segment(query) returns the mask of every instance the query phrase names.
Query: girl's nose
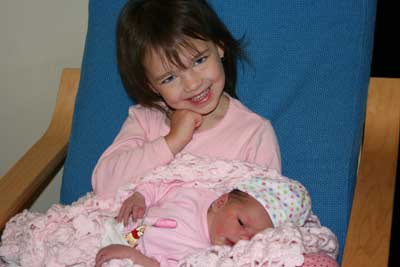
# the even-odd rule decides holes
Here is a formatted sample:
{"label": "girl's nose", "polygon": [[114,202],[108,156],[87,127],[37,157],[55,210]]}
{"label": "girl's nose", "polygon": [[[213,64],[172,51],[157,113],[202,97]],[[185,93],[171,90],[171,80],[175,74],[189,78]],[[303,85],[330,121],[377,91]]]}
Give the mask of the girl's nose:
{"label": "girl's nose", "polygon": [[201,77],[194,71],[189,69],[185,71],[185,72],[182,76],[184,90],[188,92],[194,91],[198,89],[201,85]]}

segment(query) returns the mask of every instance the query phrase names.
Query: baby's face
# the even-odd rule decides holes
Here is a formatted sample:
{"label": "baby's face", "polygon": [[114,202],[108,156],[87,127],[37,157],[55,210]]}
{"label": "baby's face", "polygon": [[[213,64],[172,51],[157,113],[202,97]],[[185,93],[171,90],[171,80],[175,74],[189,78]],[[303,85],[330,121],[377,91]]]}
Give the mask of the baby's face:
{"label": "baby's face", "polygon": [[240,240],[249,240],[256,234],[264,229],[274,227],[268,214],[261,204],[252,197],[249,196],[248,200],[244,201],[239,201],[229,200],[228,194],[225,194],[213,202],[213,203],[208,214],[208,223],[211,243],[214,245],[225,245],[232,246]]}

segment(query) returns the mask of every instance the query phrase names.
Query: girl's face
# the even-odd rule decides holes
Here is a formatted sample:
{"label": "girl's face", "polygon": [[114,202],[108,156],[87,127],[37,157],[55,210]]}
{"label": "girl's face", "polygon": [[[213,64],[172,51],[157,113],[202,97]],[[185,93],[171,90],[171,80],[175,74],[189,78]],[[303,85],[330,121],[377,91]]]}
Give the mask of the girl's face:
{"label": "girl's face", "polygon": [[240,240],[250,240],[254,235],[267,228],[273,227],[272,222],[267,212],[257,200],[252,197],[250,197],[244,202],[229,200],[228,194],[224,194],[215,201],[214,201],[208,214],[208,222],[211,245],[225,245],[232,246]]}
{"label": "girl's face", "polygon": [[222,49],[217,46],[212,42],[205,41],[198,39],[188,39],[195,49],[195,51],[182,49],[179,53],[179,58],[185,67],[182,68],[166,61],[164,55],[160,55],[152,49],[145,58],[144,64],[149,82],[152,89],[161,96],[170,108],[175,110],[186,109],[204,115],[210,114],[217,110],[222,103],[221,98],[225,83],[225,75],[221,59],[224,53]]}

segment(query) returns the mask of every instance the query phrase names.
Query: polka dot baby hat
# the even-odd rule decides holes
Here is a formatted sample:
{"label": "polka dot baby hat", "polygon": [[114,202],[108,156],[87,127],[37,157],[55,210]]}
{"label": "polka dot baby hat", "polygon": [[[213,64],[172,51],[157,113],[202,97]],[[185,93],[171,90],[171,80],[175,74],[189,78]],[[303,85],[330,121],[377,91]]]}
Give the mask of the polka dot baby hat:
{"label": "polka dot baby hat", "polygon": [[302,184],[294,180],[285,177],[277,178],[266,178],[254,177],[254,178],[243,180],[236,185],[235,188],[247,193],[259,201],[266,209],[273,223],[274,227],[280,226],[284,223],[289,222],[296,224],[294,225],[303,226],[311,210],[311,200],[308,192]]}

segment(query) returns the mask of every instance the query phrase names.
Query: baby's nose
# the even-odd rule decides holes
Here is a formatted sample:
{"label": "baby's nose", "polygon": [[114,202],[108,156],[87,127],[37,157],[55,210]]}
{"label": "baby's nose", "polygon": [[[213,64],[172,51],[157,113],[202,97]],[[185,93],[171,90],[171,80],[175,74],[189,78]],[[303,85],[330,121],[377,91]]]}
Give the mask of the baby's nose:
{"label": "baby's nose", "polygon": [[255,234],[251,231],[247,229],[243,229],[239,236],[239,239],[242,240],[250,240],[254,235]]}
{"label": "baby's nose", "polygon": [[239,237],[240,240],[249,240],[251,239],[253,235],[246,231],[242,233],[241,233]]}

